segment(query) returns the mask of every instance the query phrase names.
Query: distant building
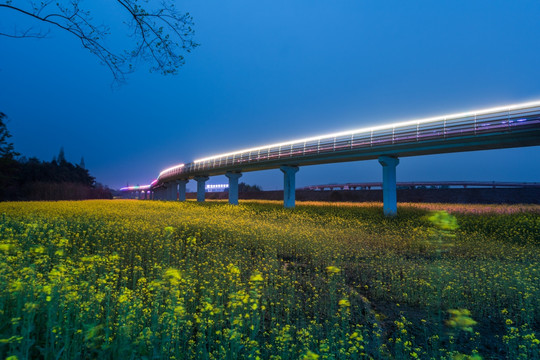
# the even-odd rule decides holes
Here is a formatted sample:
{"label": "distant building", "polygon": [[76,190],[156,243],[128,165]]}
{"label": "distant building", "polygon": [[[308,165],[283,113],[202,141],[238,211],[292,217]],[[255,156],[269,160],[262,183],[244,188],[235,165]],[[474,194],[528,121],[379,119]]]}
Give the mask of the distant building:
{"label": "distant building", "polygon": [[219,192],[228,191],[229,185],[227,184],[207,184],[205,187],[206,192]]}

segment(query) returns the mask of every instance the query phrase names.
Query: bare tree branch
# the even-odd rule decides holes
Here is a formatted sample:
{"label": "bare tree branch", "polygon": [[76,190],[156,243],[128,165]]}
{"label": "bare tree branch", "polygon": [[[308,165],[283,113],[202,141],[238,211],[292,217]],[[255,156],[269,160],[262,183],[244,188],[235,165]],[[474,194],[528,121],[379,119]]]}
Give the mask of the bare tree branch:
{"label": "bare tree branch", "polygon": [[[184,55],[199,45],[192,40],[194,34],[192,17],[187,13],[178,12],[174,5],[174,0],[162,0],[156,8],[152,8],[152,1],[142,0],[114,0],[119,6],[119,10],[129,17],[125,37],[131,39],[132,45],[126,49],[117,50],[107,46],[106,41],[110,33],[109,28],[103,25],[98,25],[92,17],[90,11],[82,8],[83,0],[39,1],[29,0],[24,6],[20,4],[14,6],[12,0],[0,0],[0,15],[4,12],[12,12],[26,16],[35,21],[67,32],[80,39],[81,45],[99,58],[102,63],[108,67],[112,74],[116,83],[123,83],[127,75],[134,70],[133,63],[140,60],[150,63],[150,70],[159,72],[165,75],[177,73],[180,66],[184,64]],[[0,35],[15,38],[44,38],[50,33],[42,30],[36,31],[33,26],[23,30],[17,29],[8,32],[4,29],[0,30]]]}
{"label": "bare tree branch", "polygon": [[14,28],[10,33],[6,33],[0,32],[0,36],[4,36],[14,38],[44,38],[48,36],[50,32],[50,31],[35,30],[33,29],[35,28],[31,27],[23,30],[19,30],[18,28]]}

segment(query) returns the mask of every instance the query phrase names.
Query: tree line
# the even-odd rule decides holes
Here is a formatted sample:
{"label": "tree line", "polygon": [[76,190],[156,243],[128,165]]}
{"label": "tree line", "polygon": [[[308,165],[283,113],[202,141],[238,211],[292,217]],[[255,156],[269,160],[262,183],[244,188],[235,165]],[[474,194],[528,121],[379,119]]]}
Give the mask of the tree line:
{"label": "tree line", "polygon": [[238,191],[241,192],[257,192],[262,191],[261,187],[258,185],[250,185],[243,182],[242,182],[238,184]]}
{"label": "tree line", "polygon": [[16,152],[13,145],[9,140],[11,136],[4,120],[8,117],[0,111],[0,201],[29,200],[73,200],[95,198],[112,198],[111,191],[107,188],[97,184],[94,178],[85,167],[83,157],[80,164],[74,164],[66,160],[63,147],[57,156],[50,161],[42,161],[35,157],[27,158]]}

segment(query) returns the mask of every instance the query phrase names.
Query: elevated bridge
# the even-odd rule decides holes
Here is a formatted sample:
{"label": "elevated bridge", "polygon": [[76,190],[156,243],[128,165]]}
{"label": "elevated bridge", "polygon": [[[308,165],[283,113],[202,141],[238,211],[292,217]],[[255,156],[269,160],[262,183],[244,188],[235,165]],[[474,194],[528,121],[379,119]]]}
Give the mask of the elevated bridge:
{"label": "elevated bridge", "polygon": [[220,154],[173,166],[162,171],[150,186],[148,191],[153,192],[153,198],[184,201],[187,181],[194,179],[197,183],[197,201],[204,201],[205,182],[213,175],[226,175],[229,180],[229,203],[238,204],[238,180],[243,172],[273,169],[280,169],[284,175],[284,207],[295,207],[295,175],[301,166],[374,159],[378,159],[383,168],[383,192],[384,212],[388,215],[395,215],[397,211],[396,186],[396,168],[401,157],[481,150],[533,146],[540,145],[540,101],[500,107],[365,128],[246,149]]}

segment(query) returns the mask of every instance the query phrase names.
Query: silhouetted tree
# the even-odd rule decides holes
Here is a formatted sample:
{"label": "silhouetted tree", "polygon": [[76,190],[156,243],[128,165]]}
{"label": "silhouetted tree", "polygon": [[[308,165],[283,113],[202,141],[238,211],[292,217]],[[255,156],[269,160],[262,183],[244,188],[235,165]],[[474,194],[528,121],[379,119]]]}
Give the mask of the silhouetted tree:
{"label": "silhouetted tree", "polygon": [[19,183],[21,184],[33,182],[56,183],[61,183],[65,182],[72,183],[81,184],[85,186],[91,187],[95,185],[95,178],[91,176],[87,170],[66,161],[64,163],[44,162],[39,161],[37,158],[31,158],[27,160],[21,158],[19,161],[21,178]]}
{"label": "silhouetted tree", "polygon": [[262,189],[257,185],[249,185],[243,182],[242,182],[238,184],[239,190],[239,192],[247,192],[258,191],[262,191]]}
{"label": "silhouetted tree", "polygon": [[9,142],[8,139],[12,137],[7,128],[6,122],[7,118],[6,114],[0,112],[0,199],[8,198],[14,191],[13,189],[16,185],[16,178],[18,170],[17,162],[15,158],[18,154],[14,149],[13,143]]}
{"label": "silhouetted tree", "polygon": [[19,154],[14,151],[14,146],[8,140],[11,136],[4,121],[6,117],[5,113],[0,113],[0,200],[20,200],[24,199],[43,200],[77,199],[96,198],[111,198],[111,190],[101,185],[96,188],[95,183],[95,178],[91,176],[88,170],[78,165],[74,165],[66,160],[63,146],[60,150],[57,161],[55,157],[51,162],[41,161],[34,157],[28,158],[24,157],[16,158]]}
{"label": "silhouetted tree", "polygon": [[9,142],[8,139],[12,137],[7,128],[7,126],[4,120],[7,120],[7,116],[4,112],[0,112],[0,158],[5,159],[12,159],[19,155],[14,149],[13,143]]}
{"label": "silhouetted tree", "polygon": [[147,0],[115,0],[110,2],[118,6],[118,24],[125,27],[127,38],[132,39],[131,49],[114,49],[107,40],[111,32],[108,26],[102,25],[99,20],[94,19],[89,9],[92,5],[92,1],[85,3],[81,0],[32,0],[24,1],[0,0],[0,11],[4,12],[6,17],[17,14],[26,16],[38,24],[45,25],[46,29],[32,26],[0,29],[0,35],[16,38],[45,38],[52,29],[59,29],[79,38],[83,47],[87,49],[109,68],[116,82],[123,82],[127,74],[133,71],[135,62],[142,60],[149,62],[151,71],[157,71],[165,75],[177,73],[178,68],[184,64],[184,55],[199,45],[193,41],[193,20],[191,14],[181,12],[176,9],[174,0],[151,1]]}
{"label": "silhouetted tree", "polygon": [[63,145],[60,149],[57,159],[57,162],[61,165],[65,163],[66,163],[65,153],[64,150]]}

